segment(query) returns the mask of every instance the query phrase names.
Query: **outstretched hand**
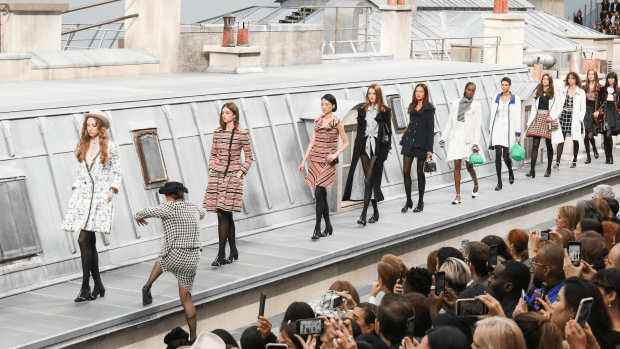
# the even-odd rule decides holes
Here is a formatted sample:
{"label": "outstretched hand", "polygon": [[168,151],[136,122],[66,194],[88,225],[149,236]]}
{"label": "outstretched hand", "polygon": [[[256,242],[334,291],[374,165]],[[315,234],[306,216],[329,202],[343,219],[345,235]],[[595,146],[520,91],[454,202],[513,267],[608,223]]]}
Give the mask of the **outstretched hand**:
{"label": "outstretched hand", "polygon": [[136,221],[139,226],[144,226],[148,225],[148,222],[143,218],[141,218]]}

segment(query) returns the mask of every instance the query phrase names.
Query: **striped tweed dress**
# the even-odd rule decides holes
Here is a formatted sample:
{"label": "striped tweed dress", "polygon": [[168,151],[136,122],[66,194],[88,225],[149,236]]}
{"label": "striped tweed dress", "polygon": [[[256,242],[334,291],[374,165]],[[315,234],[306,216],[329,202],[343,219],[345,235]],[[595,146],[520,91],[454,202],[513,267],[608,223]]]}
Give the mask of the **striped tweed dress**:
{"label": "striped tweed dress", "polygon": [[309,187],[320,186],[328,189],[332,189],[336,171],[336,165],[332,166],[326,160],[327,156],[336,152],[338,144],[338,131],[337,127],[341,122],[335,115],[329,124],[323,127],[323,119],[324,115],[314,121],[315,142],[310,153],[310,163],[307,176],[305,177],[306,183]]}
{"label": "striped tweed dress", "polygon": [[[243,192],[243,181],[253,161],[252,152],[249,133],[246,130],[240,129],[233,131],[224,130],[219,127],[213,131],[213,143],[209,163],[209,169],[210,171],[209,180],[204,199],[204,207],[210,212],[215,212],[219,210],[231,212],[240,212],[242,208]],[[245,157],[243,164],[240,162],[242,149]],[[244,174],[240,179],[236,175],[241,170]]]}

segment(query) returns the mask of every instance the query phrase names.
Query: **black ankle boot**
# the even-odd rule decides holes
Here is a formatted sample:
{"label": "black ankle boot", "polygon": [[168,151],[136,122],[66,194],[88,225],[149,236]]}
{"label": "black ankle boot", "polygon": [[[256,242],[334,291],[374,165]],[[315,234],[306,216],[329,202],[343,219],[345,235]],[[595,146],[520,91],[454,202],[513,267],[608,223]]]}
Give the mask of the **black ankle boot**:
{"label": "black ankle boot", "polygon": [[91,297],[92,297],[92,300],[96,300],[98,296],[104,297],[105,295],[105,289],[103,285],[95,285],[93,289]]}
{"label": "black ankle boot", "polygon": [[152,303],[151,286],[147,286],[145,285],[142,290],[143,306],[144,306],[148,305]]}
{"label": "black ankle boot", "polygon": [[378,222],[379,218],[379,213],[377,212],[373,212],[373,215],[371,217],[368,221],[368,223],[373,223]]}
{"label": "black ankle boot", "polygon": [[366,226],[367,221],[366,218],[366,214],[362,214],[358,220],[357,219],[357,224],[361,225]]}
{"label": "black ankle boot", "polygon": [[236,250],[234,254],[231,250],[231,252],[229,255],[229,257],[224,259],[224,264],[232,264],[233,262],[233,260],[238,260],[239,252],[238,254],[238,250],[237,252]]}
{"label": "black ankle boot", "polygon": [[223,256],[218,255],[212,264],[212,266],[223,266],[225,263],[225,257]]}

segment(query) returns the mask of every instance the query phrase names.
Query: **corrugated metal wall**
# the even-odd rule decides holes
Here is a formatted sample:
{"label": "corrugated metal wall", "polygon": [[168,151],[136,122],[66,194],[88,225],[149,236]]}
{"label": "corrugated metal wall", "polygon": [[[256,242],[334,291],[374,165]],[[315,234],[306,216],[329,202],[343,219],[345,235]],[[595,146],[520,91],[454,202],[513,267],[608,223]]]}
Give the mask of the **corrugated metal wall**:
{"label": "corrugated metal wall", "polygon": [[[105,241],[99,234],[100,265],[104,267],[158,254],[163,238],[162,224],[155,219],[146,227],[138,227],[132,220],[132,213],[145,207],[157,205],[161,199],[154,189],[145,191],[131,132],[136,129],[157,127],[169,179],[183,181],[190,190],[189,199],[201,203],[207,183],[207,163],[212,141],[212,130],[217,128],[221,104],[233,100],[240,108],[242,126],[251,132],[255,161],[245,180],[244,211],[235,215],[238,234],[313,215],[314,205],[312,193],[297,170],[308,143],[311,121],[299,119],[309,101],[319,99],[324,93],[333,93],[338,100],[364,101],[365,85],[331,90],[325,89],[295,93],[221,100],[209,100],[186,103],[123,109],[106,110],[112,124],[110,134],[120,147],[124,181],[119,194],[115,198],[115,215],[112,232]],[[74,114],[3,120],[0,142],[0,178],[24,176],[43,252],[39,255],[25,260],[0,264],[0,293],[42,283],[47,280],[80,272],[79,251],[75,253],[77,236],[60,230],[61,221],[67,206],[76,172],[77,163],[73,154],[83,116]],[[438,75],[425,81],[384,85],[384,90],[395,91],[402,96],[406,106],[410,103],[415,83],[425,82],[429,85],[432,101],[437,107],[437,125],[442,129],[446,124],[449,102],[461,96],[468,78],[452,78]],[[488,139],[489,97],[495,92],[502,75],[481,71],[471,78],[478,86],[475,98],[481,103],[483,111],[483,133]],[[383,182],[386,197],[403,194],[399,134],[385,167],[388,179]],[[452,183],[451,165],[438,160],[439,172],[428,179],[427,187]],[[203,241],[217,239],[216,216],[210,213],[201,223]],[[526,68],[507,75],[515,81],[529,80]],[[480,175],[494,173],[494,167],[490,163],[477,168]],[[337,116],[344,118],[347,110],[338,110]],[[445,152],[437,147],[436,151],[445,160]],[[336,190],[332,190],[332,202],[336,201]],[[4,208],[0,206],[0,214],[5,214]],[[491,158],[485,149],[485,157]],[[464,171],[464,180],[469,175]],[[437,132],[436,143],[440,136]]]}

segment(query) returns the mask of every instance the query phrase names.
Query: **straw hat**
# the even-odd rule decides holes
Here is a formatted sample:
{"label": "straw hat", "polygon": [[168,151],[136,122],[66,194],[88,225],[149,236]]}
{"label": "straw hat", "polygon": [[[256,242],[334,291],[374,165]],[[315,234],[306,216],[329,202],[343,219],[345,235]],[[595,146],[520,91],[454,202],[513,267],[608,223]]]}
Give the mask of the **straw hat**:
{"label": "straw hat", "polygon": [[203,332],[199,334],[194,343],[189,349],[225,349],[226,345],[222,339],[214,333],[207,332]]}
{"label": "straw hat", "polygon": [[99,119],[103,124],[106,129],[108,129],[110,124],[108,119],[104,112],[100,110],[92,110],[87,113],[84,114],[86,120],[87,118],[92,117]]}

